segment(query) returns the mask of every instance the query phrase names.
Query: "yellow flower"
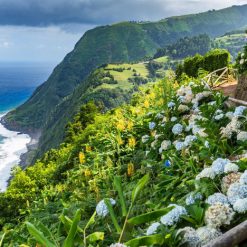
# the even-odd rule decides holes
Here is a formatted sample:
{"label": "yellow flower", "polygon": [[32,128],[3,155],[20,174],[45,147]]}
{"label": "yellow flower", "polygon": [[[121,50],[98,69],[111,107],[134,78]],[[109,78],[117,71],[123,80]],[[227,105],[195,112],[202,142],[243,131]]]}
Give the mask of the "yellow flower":
{"label": "yellow flower", "polygon": [[136,144],[136,139],[133,137],[132,137],[128,139],[128,144],[130,148],[134,148]]}
{"label": "yellow flower", "polygon": [[79,155],[79,160],[80,164],[86,163],[85,162],[85,154],[82,152],[80,152]]}
{"label": "yellow flower", "polygon": [[84,172],[85,177],[90,177],[91,176],[91,172],[90,169],[87,168]]}
{"label": "yellow flower", "polygon": [[130,130],[132,129],[134,124],[133,123],[132,121],[129,121],[127,125],[127,129]]}
{"label": "yellow flower", "polygon": [[125,128],[125,122],[123,120],[119,120],[117,123],[116,127],[118,128],[116,129],[123,131]]}
{"label": "yellow flower", "polygon": [[145,100],[144,102],[144,106],[145,108],[149,108],[150,105],[148,100]]}
{"label": "yellow flower", "polygon": [[131,161],[128,165],[127,175],[130,177],[131,176],[134,174],[134,165]]}
{"label": "yellow flower", "polygon": [[116,139],[119,146],[123,144],[123,141],[120,135],[119,135],[115,137],[117,138]]}

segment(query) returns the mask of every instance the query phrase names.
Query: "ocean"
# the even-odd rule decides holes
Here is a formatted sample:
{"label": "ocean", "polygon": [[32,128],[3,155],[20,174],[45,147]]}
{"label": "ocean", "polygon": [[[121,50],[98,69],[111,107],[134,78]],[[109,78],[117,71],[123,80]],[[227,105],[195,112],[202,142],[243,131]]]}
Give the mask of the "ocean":
{"label": "ocean", "polygon": [[[50,63],[30,63],[10,62],[6,63],[0,62],[0,118],[9,111],[20,105],[28,99],[32,94],[37,86],[44,82],[52,71],[54,64]],[[12,131],[7,130],[4,126],[0,124],[0,191],[6,190],[7,185],[7,181],[10,177],[12,168],[19,163],[21,154],[25,153],[27,150],[27,145],[31,140],[29,136],[27,135]]]}

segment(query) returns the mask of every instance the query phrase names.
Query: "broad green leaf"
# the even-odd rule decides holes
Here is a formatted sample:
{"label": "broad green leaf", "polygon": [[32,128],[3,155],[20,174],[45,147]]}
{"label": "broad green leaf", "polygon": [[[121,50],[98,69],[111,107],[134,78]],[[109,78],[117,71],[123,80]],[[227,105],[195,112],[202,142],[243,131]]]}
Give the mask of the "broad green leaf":
{"label": "broad green leaf", "polygon": [[121,231],[121,227],[119,225],[115,214],[113,208],[109,199],[104,199],[104,201],[109,211],[112,221],[117,232],[118,233],[122,232]]}
{"label": "broad green leaf", "polygon": [[118,176],[114,178],[114,184],[115,188],[118,192],[120,203],[122,211],[122,215],[124,218],[127,214],[127,210],[126,203],[124,198],[122,186],[121,182],[121,178]]}
{"label": "broad green leaf", "polygon": [[5,238],[6,232],[2,235],[0,242],[0,247],[2,247],[4,238]]}
{"label": "broad green leaf", "polygon": [[95,220],[96,211],[95,211],[87,223],[84,229],[84,232],[90,225],[94,224]]}
{"label": "broad green leaf", "polygon": [[145,236],[138,238],[133,239],[125,243],[126,246],[131,247],[147,246],[151,246],[155,244],[159,244],[159,245],[163,243],[164,241],[164,236],[163,236],[160,234],[154,234],[156,235]]}
{"label": "broad green leaf", "polygon": [[138,181],[137,185],[136,186],[132,192],[132,203],[133,205],[140,192],[142,190],[149,180],[149,174],[146,175]]}
{"label": "broad green leaf", "polygon": [[26,222],[27,228],[29,232],[36,240],[37,241],[41,244],[47,247],[56,247],[56,245],[48,240],[41,231],[38,230],[34,225],[29,222]]}
{"label": "broad green leaf", "polygon": [[140,215],[139,215],[128,220],[128,224],[129,223],[133,225],[139,225],[145,223],[151,222],[162,216],[166,214],[174,208],[175,207],[168,207],[170,208],[165,208],[161,209],[151,212]]}
{"label": "broad green leaf", "polygon": [[[62,215],[59,217],[62,222],[64,225],[67,231],[68,233],[73,222],[69,217]],[[83,229],[78,226],[77,227],[78,232],[79,232],[83,233]]]}
{"label": "broad green leaf", "polygon": [[74,245],[74,239],[77,233],[77,230],[78,224],[81,218],[81,211],[78,209],[76,212],[76,213],[71,226],[69,232],[69,233],[63,245],[63,247],[73,247]]}
{"label": "broad green leaf", "polygon": [[104,232],[95,232],[91,234],[86,237],[87,242],[92,243],[97,241],[104,240]]}

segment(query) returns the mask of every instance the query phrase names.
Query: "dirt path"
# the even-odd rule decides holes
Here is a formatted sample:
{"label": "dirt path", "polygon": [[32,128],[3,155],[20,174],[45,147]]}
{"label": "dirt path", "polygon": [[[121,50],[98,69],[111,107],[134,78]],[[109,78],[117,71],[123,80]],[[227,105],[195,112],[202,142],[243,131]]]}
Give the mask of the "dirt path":
{"label": "dirt path", "polygon": [[215,90],[219,90],[219,91],[223,92],[223,94],[227,96],[234,97],[235,95],[235,93],[237,85],[237,81],[235,80],[233,81],[231,81],[220,86],[216,88],[215,89]]}

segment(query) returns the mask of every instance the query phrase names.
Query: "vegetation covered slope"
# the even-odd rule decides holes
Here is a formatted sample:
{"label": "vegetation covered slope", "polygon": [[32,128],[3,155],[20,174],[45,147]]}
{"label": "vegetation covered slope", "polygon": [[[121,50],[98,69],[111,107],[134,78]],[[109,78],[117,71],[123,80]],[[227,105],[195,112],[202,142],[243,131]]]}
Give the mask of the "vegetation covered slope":
{"label": "vegetation covered slope", "polygon": [[6,192],[0,194],[0,221],[6,234],[3,240],[3,246],[34,246],[38,244],[45,246],[109,246],[114,243],[121,242],[130,247],[145,246],[200,246],[215,238],[246,218],[247,206],[246,172],[247,167],[246,152],[247,147],[246,126],[246,107],[228,108],[224,102],[228,99],[219,93],[211,91],[197,80],[193,82],[181,81],[179,86],[174,80],[174,75],[169,73],[166,80],[154,85],[144,86],[139,93],[134,96],[130,105],[126,105],[102,115],[92,102],[83,106],[68,129],[66,142],[58,150],[52,150],[33,166],[24,170],[16,169],[10,185]]}
{"label": "vegetation covered slope", "polygon": [[239,28],[247,24],[247,5],[243,6],[236,6],[218,11],[210,11],[199,14],[168,18],[155,23],[147,22],[143,23],[127,22],[106,26],[96,28],[85,33],[81,39],[76,45],[73,51],[66,56],[62,63],[57,66],[47,81],[36,90],[33,95],[27,102],[10,113],[5,117],[5,121],[8,127],[30,131],[36,129],[46,129],[46,125],[53,125],[49,120],[58,104],[65,100],[67,96],[73,92],[77,85],[84,82],[84,80],[94,68],[106,63],[117,62],[125,62],[139,60],[146,56],[153,56],[157,48],[162,47],[175,41],[181,37],[203,33],[213,36],[221,35],[228,31]]}

